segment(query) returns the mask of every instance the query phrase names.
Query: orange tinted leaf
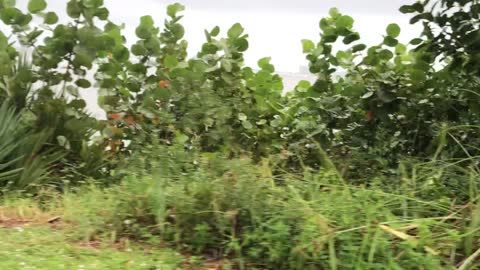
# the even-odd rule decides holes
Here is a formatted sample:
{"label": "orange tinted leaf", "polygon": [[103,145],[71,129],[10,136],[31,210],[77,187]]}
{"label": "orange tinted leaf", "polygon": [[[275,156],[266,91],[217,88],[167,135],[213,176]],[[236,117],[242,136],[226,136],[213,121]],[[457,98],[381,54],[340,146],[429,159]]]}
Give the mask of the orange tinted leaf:
{"label": "orange tinted leaf", "polygon": [[127,125],[131,125],[135,124],[135,120],[132,116],[128,116],[124,118],[125,123],[129,124]]}
{"label": "orange tinted leaf", "polygon": [[168,86],[169,82],[170,81],[165,80],[161,80],[159,83],[159,86],[162,88],[166,88]]}
{"label": "orange tinted leaf", "polygon": [[122,117],[121,114],[117,113],[110,113],[109,115],[108,113],[108,118],[111,119],[118,119]]}
{"label": "orange tinted leaf", "polygon": [[370,121],[374,120],[375,116],[373,112],[372,111],[368,111],[370,112],[367,112],[366,117],[368,121]]}

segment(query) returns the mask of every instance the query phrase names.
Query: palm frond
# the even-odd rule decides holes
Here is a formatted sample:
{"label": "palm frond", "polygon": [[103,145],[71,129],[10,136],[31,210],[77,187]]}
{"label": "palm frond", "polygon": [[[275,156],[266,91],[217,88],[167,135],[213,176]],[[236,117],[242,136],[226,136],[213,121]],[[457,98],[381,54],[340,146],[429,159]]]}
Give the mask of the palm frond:
{"label": "palm frond", "polygon": [[4,186],[7,181],[9,185],[18,189],[24,189],[31,185],[40,183],[45,180],[49,174],[51,165],[62,157],[61,153],[51,151],[42,153],[42,149],[50,137],[51,132],[45,131],[38,133],[34,133],[20,125],[21,117],[12,106],[6,101],[0,107],[0,186]]}

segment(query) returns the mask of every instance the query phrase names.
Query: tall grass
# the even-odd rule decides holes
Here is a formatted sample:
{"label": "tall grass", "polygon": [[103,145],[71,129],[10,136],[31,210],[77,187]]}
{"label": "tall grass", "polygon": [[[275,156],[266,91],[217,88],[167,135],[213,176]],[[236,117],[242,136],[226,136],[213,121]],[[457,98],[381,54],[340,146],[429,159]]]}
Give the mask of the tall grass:
{"label": "tall grass", "polygon": [[431,193],[435,184],[441,191],[448,182],[440,181],[432,183],[429,175],[433,169],[433,163],[404,167],[403,184],[396,191],[382,189],[384,179],[378,179],[368,187],[345,185],[335,172],[326,171],[318,173],[306,172],[302,175],[284,175],[281,179],[273,177],[268,166],[253,166],[248,158],[229,160],[219,154],[185,156],[176,163],[166,158],[171,154],[166,150],[158,153],[143,170],[137,163],[120,185],[100,192],[96,187],[67,195],[64,200],[66,217],[77,225],[82,237],[104,236],[112,240],[127,237],[143,241],[164,242],[188,253],[227,260],[242,269],[454,269],[458,266],[476,270],[480,235],[478,204],[478,174],[474,171],[452,174],[447,170],[441,170],[442,175],[435,175],[436,179],[457,177],[470,180],[476,187],[460,186],[469,190],[458,190],[457,194],[467,193],[470,197],[449,197],[451,193]]}
{"label": "tall grass", "polygon": [[[254,165],[248,158],[228,159],[220,153],[209,154],[192,153],[175,146],[153,146],[139,156],[133,156],[121,184],[104,189],[91,185],[68,190],[60,197],[46,191],[44,208],[61,209],[62,220],[69,225],[71,236],[81,240],[102,239],[113,242],[123,239],[132,239],[158,245],[169,245],[191,255],[200,255],[208,259],[225,260],[225,270],[232,265],[239,269],[471,269],[479,269],[480,228],[479,175],[475,169],[461,169],[442,160],[421,163],[410,161],[402,163],[398,178],[375,178],[366,186],[346,184],[336,171],[313,172],[306,168],[303,174],[274,175],[267,159],[262,166]],[[394,181],[398,184],[385,188],[385,181]]]}

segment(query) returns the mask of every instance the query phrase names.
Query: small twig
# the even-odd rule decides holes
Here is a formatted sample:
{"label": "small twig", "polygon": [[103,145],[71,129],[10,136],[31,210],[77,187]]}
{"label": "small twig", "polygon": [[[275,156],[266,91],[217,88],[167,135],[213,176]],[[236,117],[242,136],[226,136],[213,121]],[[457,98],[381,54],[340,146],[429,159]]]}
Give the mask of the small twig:
{"label": "small twig", "polygon": [[56,217],[51,218],[46,222],[52,224],[57,222],[60,221],[61,217],[60,216],[56,216]]}
{"label": "small twig", "polygon": [[[379,225],[379,228],[385,231],[386,232],[391,234],[398,238],[406,241],[407,240],[413,241],[414,243],[418,243],[418,241],[415,237],[402,232],[394,229],[388,226],[384,225]],[[439,255],[439,253],[435,250],[427,246],[424,246],[424,250],[429,253],[435,255]]]}
{"label": "small twig", "polygon": [[469,203],[463,206],[459,209],[457,211],[453,212],[449,215],[443,218],[440,222],[443,223],[448,220],[453,219],[455,216],[456,215],[462,211],[472,205]]}
{"label": "small twig", "polygon": [[459,270],[464,270],[468,269],[468,266],[478,257],[480,257],[480,249],[477,250],[477,251],[473,253],[473,254],[463,261],[463,263],[456,269]]}

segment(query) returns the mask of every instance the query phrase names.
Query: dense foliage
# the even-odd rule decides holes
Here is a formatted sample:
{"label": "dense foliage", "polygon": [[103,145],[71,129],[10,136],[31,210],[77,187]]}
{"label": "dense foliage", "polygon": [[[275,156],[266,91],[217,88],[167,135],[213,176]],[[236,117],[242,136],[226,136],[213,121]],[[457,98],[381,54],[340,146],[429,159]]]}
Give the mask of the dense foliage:
{"label": "dense foliage", "polygon": [[[30,1],[28,12],[24,13],[14,6],[14,1],[2,1],[2,21],[11,27],[18,41],[14,47],[2,33],[3,95],[18,110],[26,109],[35,115],[31,125],[38,133],[43,129],[52,129],[50,143],[57,143],[70,152],[69,161],[86,168],[83,173],[99,176],[92,164],[102,164],[103,155],[98,150],[108,144],[112,152],[126,152],[125,141],[145,141],[144,134],[155,135],[167,144],[180,132],[188,137],[184,144],[202,151],[228,151],[234,156],[252,152],[255,160],[272,155],[278,156],[282,167],[295,170],[305,166],[320,168],[324,150],[347,163],[345,172],[356,178],[355,172],[365,166],[382,170],[398,167],[398,161],[405,156],[425,158],[442,154],[446,158],[462,158],[476,155],[475,141],[478,128],[479,78],[476,67],[478,63],[478,4],[465,1],[455,4],[451,1],[440,1],[439,12],[427,1],[401,7],[402,12],[417,12],[411,23],[423,22],[426,27],[422,37],[413,39],[410,46],[397,40],[401,30],[397,24],[388,25],[383,42],[370,48],[359,42],[360,34],[354,30],[354,20],[332,8],[330,17],[320,20],[321,41],[302,40],[311,72],[318,77],[314,84],[302,80],[293,92],[282,95],[283,83],[268,58],[259,59],[257,71],[243,65],[243,54],[248,48],[248,37],[240,24],[232,25],[225,38],[219,38],[220,30],[217,26],[205,32],[207,40],[196,57],[188,58],[180,13],[184,8],[179,4],[169,6],[164,27],[160,29],[149,15],[142,17],[136,31],[138,41],[128,49],[120,26],[108,20],[108,11],[101,1],[69,1],[66,9],[71,21],[61,24],[56,13],[48,12],[45,0]],[[99,103],[106,111],[109,121],[100,122],[85,114],[86,103],[81,97],[82,89],[93,87],[99,89]],[[18,44],[31,52],[31,64],[26,59],[19,63]],[[103,138],[95,146],[89,143],[94,133],[100,131]],[[340,41],[348,46],[341,50],[333,49]],[[33,20],[34,16],[44,22],[39,27]],[[444,29],[435,36],[434,26]],[[343,71],[345,76],[337,76],[335,71]],[[359,160],[366,160],[365,164],[357,164]]]}
{"label": "dense foliage", "polygon": [[[319,41],[301,40],[314,82],[302,81],[293,89],[283,89],[282,79],[268,57],[260,59],[256,68],[244,66],[244,54],[249,46],[248,36],[241,24],[235,24],[222,35],[219,26],[205,32],[206,41],[196,56],[188,56],[180,4],[169,5],[163,27],[158,26],[150,15],[141,17],[135,31],[137,39],[129,48],[121,26],[111,21],[102,0],[68,0],[65,20],[49,10],[45,0],[29,0],[27,12],[17,8],[14,0],[0,0],[0,20],[11,28],[11,37],[0,31],[0,184],[3,192],[14,190],[29,191],[43,200],[41,191],[49,186],[64,191],[92,179],[106,184],[121,183],[99,194],[88,190],[88,197],[77,211],[95,231],[86,232],[89,236],[110,231],[139,239],[150,237],[161,239],[191,253],[230,258],[238,267],[277,269],[453,269],[457,263],[465,270],[478,257],[480,216],[478,205],[480,182],[479,156],[480,100],[480,4],[475,0],[427,0],[400,7],[401,13],[414,13],[410,23],[423,23],[423,34],[404,45],[398,39],[402,29],[396,24],[387,25],[383,39],[375,46],[364,45],[351,17],[333,8],[327,17],[320,20],[320,37]],[[106,121],[89,116],[82,93],[97,90]]]}

